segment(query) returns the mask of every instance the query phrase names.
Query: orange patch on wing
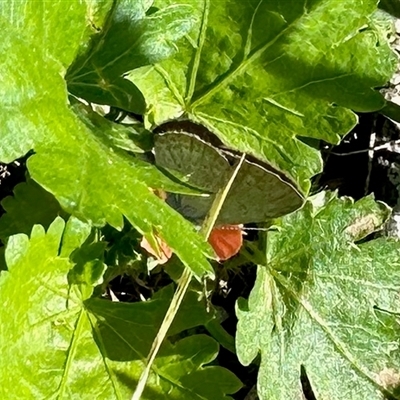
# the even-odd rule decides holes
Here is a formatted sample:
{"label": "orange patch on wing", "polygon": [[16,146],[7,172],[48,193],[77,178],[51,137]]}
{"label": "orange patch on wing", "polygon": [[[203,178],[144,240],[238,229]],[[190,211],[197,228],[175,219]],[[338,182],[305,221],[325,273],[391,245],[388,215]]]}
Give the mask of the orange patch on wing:
{"label": "orange patch on wing", "polygon": [[213,248],[220,261],[226,260],[232,257],[238,253],[243,243],[243,232],[240,225],[225,225],[213,229],[209,237],[208,241]]}
{"label": "orange patch on wing", "polygon": [[151,245],[145,237],[143,237],[141,241],[140,246],[144,249],[150,254],[155,257],[158,262],[158,264],[164,264],[170,259],[172,255],[172,251],[170,247],[160,238],[157,236],[155,236],[158,246],[158,250],[160,251],[156,251]]}

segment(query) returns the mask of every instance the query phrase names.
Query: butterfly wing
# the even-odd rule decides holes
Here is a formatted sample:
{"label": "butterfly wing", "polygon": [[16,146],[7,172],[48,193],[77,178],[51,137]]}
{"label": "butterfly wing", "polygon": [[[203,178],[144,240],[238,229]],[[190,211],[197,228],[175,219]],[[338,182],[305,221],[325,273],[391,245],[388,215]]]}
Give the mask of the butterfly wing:
{"label": "butterfly wing", "polygon": [[[169,132],[156,135],[155,140],[155,158],[156,164],[165,168],[177,171],[181,174],[186,176],[188,183],[200,188],[204,188],[206,193],[216,193],[225,183],[229,178],[231,168],[228,161],[220,152],[220,151],[194,135],[182,132],[180,133]],[[200,221],[204,219],[210,208],[213,200],[212,196],[203,197],[174,194],[168,194],[167,201],[170,205],[188,219],[192,221]]]}
{"label": "butterfly wing", "polygon": [[[304,199],[292,183],[281,174],[264,164],[263,165],[252,162],[246,160],[240,169],[217,219],[217,224],[237,224],[262,222],[294,211],[303,204]],[[238,157],[237,155],[218,149],[195,135],[183,132],[169,132],[156,135],[155,140],[155,154],[156,164],[165,168],[175,170],[186,176],[189,183],[195,186],[204,188],[206,192],[215,193],[226,185],[234,169],[232,165]],[[169,204],[189,220],[198,222],[204,219],[210,209],[214,196],[205,197],[169,194],[167,200]]]}
{"label": "butterfly wing", "polygon": [[274,171],[267,169],[264,165],[260,165],[246,160],[241,167],[235,180],[232,185],[218,218],[218,223],[223,224],[240,224],[264,222],[270,219],[276,218],[294,211],[302,206],[304,199],[292,183],[284,180],[282,176]]}

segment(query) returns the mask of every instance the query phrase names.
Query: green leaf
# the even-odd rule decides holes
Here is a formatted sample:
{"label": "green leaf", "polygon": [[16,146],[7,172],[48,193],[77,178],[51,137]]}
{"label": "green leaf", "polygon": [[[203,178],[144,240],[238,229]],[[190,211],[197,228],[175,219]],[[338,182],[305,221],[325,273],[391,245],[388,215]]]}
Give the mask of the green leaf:
{"label": "green leaf", "polygon": [[[18,31],[18,40],[31,42],[33,48],[25,55],[33,60],[44,58],[56,60],[59,69],[68,67],[76,57],[78,48],[86,43],[92,34],[104,24],[106,16],[113,2],[112,0],[87,0],[83,2],[75,2],[36,0],[20,0],[13,2],[2,2],[0,6],[0,24],[6,21]],[[3,46],[9,47],[9,55],[13,54],[12,43],[5,34],[2,41]],[[23,64],[18,64],[18,69],[22,68]],[[37,70],[39,74],[45,72]],[[13,84],[10,79],[9,84]],[[21,72],[21,76],[25,75]]]}
{"label": "green leaf", "polygon": [[[199,23],[179,44],[180,52],[174,57],[155,66],[133,71],[129,77],[143,92],[149,106],[148,123],[158,125],[163,122],[180,117],[202,124],[215,134],[230,148],[244,152],[272,164],[275,168],[287,173],[306,191],[309,187],[309,178],[321,169],[320,153],[304,144],[302,137],[322,139],[337,144],[341,135],[346,134],[358,121],[351,109],[362,112],[380,109],[384,104],[383,97],[371,88],[387,83],[398,61],[374,21],[377,0],[357,0],[350,2],[333,0],[272,2],[255,0],[247,1],[233,0],[215,1],[181,0],[186,4],[191,4]],[[161,7],[173,1],[159,0],[154,5]]]}
{"label": "green leaf", "polygon": [[[258,392],[260,399],[303,399],[300,383],[300,366],[304,365],[317,399],[382,399],[382,392],[390,398],[399,399],[397,375],[400,371],[398,314],[400,310],[398,300],[400,284],[400,247],[399,242],[382,238],[357,244],[353,242],[376,230],[388,216],[389,209],[381,203],[375,203],[370,196],[355,203],[349,198],[338,199],[332,195],[322,193],[317,196],[302,209],[282,219],[279,232],[269,232],[267,263],[258,267],[257,280],[248,300],[239,299],[236,309],[239,321],[236,341],[238,358],[246,366],[261,352],[261,360],[258,382]],[[388,382],[388,375],[394,378]]]}
{"label": "green leaf", "polygon": [[103,261],[104,257],[104,253],[107,243],[103,241],[96,241],[96,235],[91,235],[80,248],[76,249],[71,255],[71,259],[75,264],[74,268],[71,269],[68,274],[68,281],[70,285],[77,285],[83,300],[85,300],[91,297],[95,287],[103,283],[103,277],[107,267]]}
{"label": "green leaf", "polygon": [[86,126],[90,128],[91,132],[106,146],[113,149],[114,152],[119,152],[120,156],[126,152],[126,157],[129,161],[132,156],[137,156],[141,153],[152,150],[153,145],[152,134],[140,124],[125,125],[113,122],[103,117],[89,107],[78,101],[73,100],[72,104],[72,109]]}
{"label": "green leaf", "polygon": [[8,269],[7,268],[5,260],[5,247],[3,246],[1,247],[0,248],[0,271]]}
{"label": "green leaf", "polygon": [[382,114],[391,119],[397,122],[400,122],[400,106],[397,104],[391,101],[388,101],[386,105],[381,111]]}
{"label": "green leaf", "polygon": [[[203,367],[205,363],[213,362],[218,352],[218,344],[210,337],[203,335],[194,335],[180,340],[173,344],[166,341],[163,345],[156,359],[145,390],[141,399],[164,399],[167,392],[169,398],[185,399],[197,399],[201,398],[213,400],[228,399],[227,394],[234,393],[241,387],[241,383],[229,370],[216,366]],[[154,300],[138,304],[111,303],[96,299],[87,301],[88,309],[96,316],[98,323],[96,330],[96,341],[102,341],[103,346],[103,354],[110,360],[108,364],[120,379],[132,390],[135,386],[145,359],[150,349],[153,339],[172,296],[172,291],[169,286],[160,294],[156,295]],[[197,326],[200,322],[205,323],[205,306],[198,301],[196,293],[189,292],[171,328],[171,333]],[[130,369],[120,362],[133,361]],[[120,346],[115,346],[116,340]],[[163,302],[156,302],[159,298]]]}
{"label": "green leaf", "polygon": [[[113,147],[98,134],[98,127],[77,117],[67,102],[66,85],[60,74],[60,62],[55,59],[57,52],[51,57],[39,47],[35,37],[25,37],[19,30],[18,17],[23,28],[26,15],[15,15],[8,9],[8,19],[0,18],[0,28],[3,33],[0,49],[5,54],[10,53],[14,57],[7,57],[0,67],[0,101],[3,106],[0,111],[0,119],[2,123],[0,157],[1,162],[9,162],[23,155],[33,148],[36,154],[27,161],[30,174],[35,181],[55,196],[64,210],[86,221],[90,221],[96,225],[103,225],[107,222],[118,229],[123,226],[123,214],[141,234],[147,234],[155,230],[159,235],[196,275],[213,272],[205,257],[213,254],[208,244],[200,237],[192,226],[152,193],[149,188],[160,188],[170,191],[193,191],[169,180],[155,167],[135,157],[127,158],[125,152],[115,151]],[[59,13],[62,21],[70,15],[72,20],[82,18],[85,22],[90,9],[60,8]],[[61,36],[84,37],[86,25],[70,23]],[[30,2],[26,2],[26,12],[35,14]],[[57,10],[51,6],[51,18],[57,18]],[[74,45],[74,53],[82,43],[78,40]],[[44,2],[42,7],[47,7],[48,2]],[[14,66],[18,59],[18,69]]]}
{"label": "green leaf", "polygon": [[93,293],[93,288],[103,282],[103,275],[106,269],[106,265],[99,260],[92,260],[82,265],[77,265],[69,272],[68,279],[71,284],[77,285],[81,293],[83,299],[87,299],[91,297]]}
{"label": "green leaf", "polygon": [[108,266],[108,268],[103,278],[104,278],[103,287],[106,287],[110,281],[119,275],[126,274],[133,276],[142,273],[148,273],[146,260],[138,250],[140,248],[141,236],[130,224],[126,223],[122,231],[118,231],[109,226],[105,226],[102,230],[102,236],[104,241],[109,243],[104,255],[105,262]]}
{"label": "green leaf", "polygon": [[[63,239],[65,223],[61,218],[57,218],[46,233],[41,225],[34,225],[30,239],[23,233],[11,237],[8,242],[5,256],[9,271],[0,273],[0,296],[2,304],[7,305],[1,308],[0,342],[1,354],[0,367],[2,371],[9,370],[8,374],[3,374],[0,395],[4,398],[20,398],[47,397],[51,393],[49,389],[64,391],[65,387],[57,389],[62,380],[60,374],[54,369],[62,367],[67,358],[68,344],[72,343],[72,329],[79,318],[80,306],[75,292],[68,293],[67,273],[72,266],[67,254],[63,257],[58,257],[61,240],[69,240],[66,231]],[[78,230],[86,232],[79,221],[73,219],[67,224],[75,226],[68,231]],[[18,375],[24,384],[14,385]],[[67,308],[67,299],[69,304],[70,308]]]}
{"label": "green leaf", "polygon": [[[53,398],[66,399],[72,398],[89,399],[129,399],[141,372],[147,352],[165,313],[172,295],[172,287],[165,288],[152,299],[146,302],[129,304],[97,299],[84,300],[85,296],[79,289],[82,283],[92,284],[98,281],[88,267],[78,282],[67,282],[74,265],[69,258],[74,241],[82,250],[91,227],[72,217],[66,225],[60,217],[50,225],[47,234],[39,224],[34,227],[30,238],[23,234],[12,236],[9,240],[6,252],[8,271],[2,271],[0,277],[0,301],[3,306],[0,310],[0,370],[8,372],[1,375],[0,397],[7,399]],[[218,345],[214,340],[202,334],[165,344],[154,368],[144,399],[165,399],[165,392],[177,399],[228,399],[227,394],[237,391],[241,384],[234,375],[221,367],[204,365],[213,361],[218,351]],[[170,332],[175,335],[184,330],[207,323],[212,317],[205,312],[204,301],[200,302],[195,292],[191,292],[186,297],[183,308]],[[88,250],[81,260],[86,259],[88,266],[90,254],[97,256],[95,251]],[[210,384],[201,386],[200,381]],[[15,385],[16,381],[24,384]]]}
{"label": "green leaf", "polygon": [[163,60],[177,51],[175,42],[186,34],[192,27],[195,21],[192,14],[192,8],[188,5],[179,5],[165,8],[146,16],[146,11],[151,5],[153,1],[143,0],[137,1],[123,0],[116,3],[109,15],[103,30],[93,37],[88,49],[79,56],[68,70],[66,78],[70,92],[91,102],[109,105],[139,114],[144,114],[146,106],[145,100],[139,89],[128,80],[121,77],[131,70]]}
{"label": "green leaf", "polygon": [[1,205],[6,212],[0,219],[0,238],[4,240],[7,237],[17,233],[22,233],[29,234],[34,224],[41,224],[47,229],[56,216],[60,215],[65,218],[67,213],[64,213],[54,196],[49,193],[28,177],[27,182],[18,184],[14,189],[14,195],[6,197],[1,201]]}

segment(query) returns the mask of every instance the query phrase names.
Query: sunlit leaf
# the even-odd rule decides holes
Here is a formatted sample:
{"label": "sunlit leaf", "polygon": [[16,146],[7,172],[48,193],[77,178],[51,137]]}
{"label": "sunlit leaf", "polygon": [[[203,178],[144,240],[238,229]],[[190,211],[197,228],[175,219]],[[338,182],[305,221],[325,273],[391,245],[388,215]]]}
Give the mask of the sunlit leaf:
{"label": "sunlit leaf", "polygon": [[237,335],[237,351],[240,361],[246,365],[252,362],[257,354],[261,352],[261,361],[258,379],[258,392],[260,399],[303,399],[300,381],[300,367],[304,366],[317,399],[382,399],[382,393],[399,398],[398,388],[399,380],[388,381],[385,375],[400,376],[399,337],[400,242],[381,238],[358,244],[353,243],[374,231],[388,217],[388,208],[381,203],[375,203],[370,196],[355,203],[350,199],[338,199],[334,196],[321,193],[301,210],[283,218],[279,231],[269,233],[267,263],[258,267],[257,280],[248,300],[240,299],[237,304],[237,315],[239,319]]}
{"label": "sunlit leaf", "polygon": [[95,103],[113,106],[142,115],[146,107],[145,100],[139,89],[129,80],[122,78],[123,74],[139,67],[161,61],[177,51],[175,42],[187,33],[192,27],[195,21],[189,5],[178,5],[161,9],[149,15],[145,15],[152,2],[147,0],[134,1],[128,0],[123,0],[115,3],[101,32],[93,36],[89,48],[78,57],[68,70],[66,77],[69,89],[73,94]]}
{"label": "sunlit leaf", "polygon": [[[0,160],[7,163],[34,149],[35,155],[26,163],[33,179],[55,196],[64,210],[96,225],[103,225],[107,222],[120,229],[123,224],[123,214],[143,234],[156,231],[193,271],[200,275],[207,271],[211,274],[211,268],[205,259],[205,255],[212,257],[212,251],[192,226],[152,193],[151,189],[162,188],[173,191],[190,190],[169,180],[153,166],[134,157],[128,158],[119,151],[114,151],[114,144],[99,135],[99,127],[78,118],[68,103],[65,81],[61,77],[65,71],[58,59],[60,55],[53,42],[47,52],[42,50],[47,41],[38,42],[35,36],[19,34],[31,12],[33,20],[37,12],[33,7],[33,1],[18,2],[25,5],[24,13],[13,14],[14,9],[5,6],[2,10],[3,17],[0,21],[3,37],[0,47],[2,53],[11,54],[0,67],[0,101],[2,105],[0,116],[2,122]],[[91,5],[57,9],[55,3],[43,2],[43,27],[47,23],[57,31],[54,20],[58,18],[62,21],[71,20],[61,34],[54,33],[54,43],[61,42],[69,35],[80,39],[70,43],[69,54],[75,54],[85,41],[87,14],[92,12]],[[168,24],[162,28],[168,31]],[[18,69],[14,66],[18,59]],[[75,20],[83,21],[75,24]]]}
{"label": "sunlit leaf", "polygon": [[[172,296],[172,287],[167,287],[147,302],[128,304],[99,299],[85,300],[90,292],[90,287],[97,284],[103,267],[89,256],[97,253],[85,248],[85,242],[91,227],[73,218],[66,225],[59,217],[50,226],[46,233],[40,225],[34,227],[30,238],[23,234],[12,236],[9,240],[6,252],[8,271],[2,271],[0,277],[0,299],[2,306],[0,310],[0,370],[8,372],[1,375],[0,396],[5,399],[55,398],[64,399],[76,397],[82,399],[130,399],[144,364],[146,356]],[[218,353],[218,344],[208,336],[198,334],[178,341],[176,335],[184,330],[206,324],[213,316],[206,313],[204,304],[194,292],[190,292],[184,301],[183,306],[171,330],[171,334],[175,335],[175,343],[166,342],[156,362],[143,399],[165,399],[165,392],[177,399],[229,399],[225,394],[233,393],[241,387],[240,381],[229,371],[221,367],[204,365],[213,361]],[[79,259],[84,267],[80,273],[69,258],[73,241],[80,247],[81,254]]]}
{"label": "sunlit leaf", "polygon": [[[199,21],[194,29],[179,44],[180,52],[174,57],[156,66],[133,71],[130,77],[142,91],[149,105],[148,123],[157,125],[170,119],[185,117],[204,125],[229,147],[252,155],[271,164],[292,177],[306,191],[309,187],[309,178],[322,168],[318,152],[303,143],[301,137],[316,138],[335,143],[356,124],[357,118],[350,109],[363,112],[380,109],[385,104],[382,96],[371,88],[386,84],[395,68],[396,58],[390,49],[384,35],[374,22],[375,0],[339,1],[335,0],[291,1],[228,0],[220,1],[180,0],[173,4],[191,4]],[[155,1],[160,8],[173,2],[167,0]]]}

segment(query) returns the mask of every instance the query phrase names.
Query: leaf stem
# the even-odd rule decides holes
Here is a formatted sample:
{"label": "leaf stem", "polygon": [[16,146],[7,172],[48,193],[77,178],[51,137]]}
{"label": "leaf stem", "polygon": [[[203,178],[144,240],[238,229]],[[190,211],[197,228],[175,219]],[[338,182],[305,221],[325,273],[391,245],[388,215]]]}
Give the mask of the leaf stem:
{"label": "leaf stem", "polygon": [[201,55],[205,40],[208,22],[208,17],[210,5],[210,0],[204,0],[204,4],[203,15],[198,41],[198,45],[195,53],[192,67],[190,77],[188,88],[185,100],[186,104],[189,103],[193,95],[195,87],[196,79],[200,63]]}
{"label": "leaf stem", "polygon": [[177,313],[191,281],[192,273],[190,269],[186,267],[183,272],[178,284],[175,292],[168,309],[161,326],[154,340],[147,360],[147,364],[141,375],[137,386],[131,400],[140,400],[141,396],[143,392],[152,366],[168,330],[172,323]]}
{"label": "leaf stem", "polygon": [[[134,393],[131,400],[140,400],[142,394],[145,388],[150,372],[152,366],[165,337],[179,309],[191,281],[193,275],[191,270],[186,266],[180,278],[175,292],[165,316],[160,328],[152,344],[147,360],[146,366],[141,375]],[[245,159],[245,154],[243,154],[225,187],[218,192],[214,200],[208,215],[205,220],[201,229],[200,232],[205,238],[207,240],[216,221],[223,204],[236,177]]]}
{"label": "leaf stem", "polygon": [[82,308],[75,327],[73,333],[72,340],[68,350],[66,359],[61,380],[58,389],[57,397],[60,398],[64,397],[65,392],[66,394],[68,383],[68,379],[71,373],[73,360],[76,354],[79,340],[82,334],[84,324],[84,320],[86,316],[86,311]]}
{"label": "leaf stem", "polygon": [[202,225],[200,232],[207,240],[217,220],[219,214],[225,201],[231,187],[245,159],[245,154],[243,154],[225,187],[218,191],[212,204],[209,212]]}

